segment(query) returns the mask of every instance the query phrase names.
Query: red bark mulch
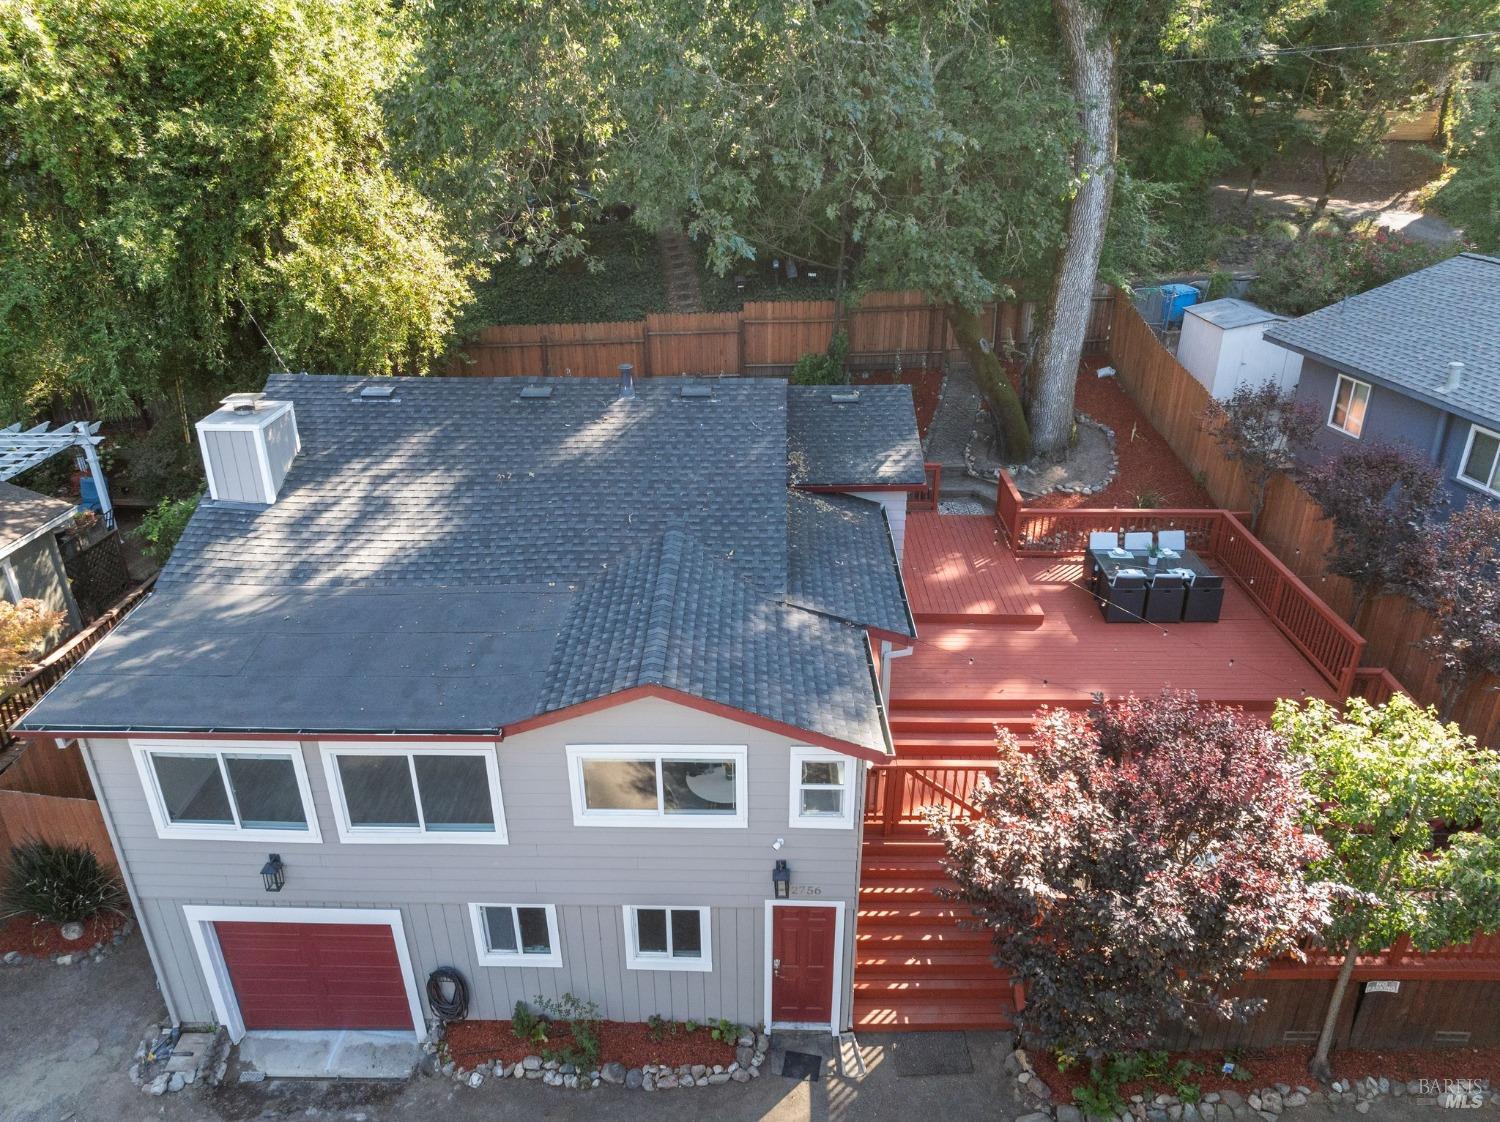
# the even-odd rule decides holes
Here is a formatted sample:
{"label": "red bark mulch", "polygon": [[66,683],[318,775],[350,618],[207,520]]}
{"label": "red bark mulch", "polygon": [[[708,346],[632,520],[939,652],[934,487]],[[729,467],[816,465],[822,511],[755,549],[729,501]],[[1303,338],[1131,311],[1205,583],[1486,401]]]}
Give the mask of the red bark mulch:
{"label": "red bark mulch", "polygon": [[851,372],[850,377],[851,384],[886,384],[903,383],[912,387],[916,415],[920,435],[924,439],[938,407],[944,376],[941,369],[911,368],[897,372],[893,370],[880,370],[864,372]]}
{"label": "red bark mulch", "polygon": [[[695,1064],[727,1066],[735,1060],[735,1042],[713,1041],[706,1026],[689,1031],[679,1023],[675,1033],[668,1028],[659,1041],[652,1038],[649,1024],[602,1021],[597,1023],[600,1046],[599,1063],[619,1062],[627,1068],[638,1068],[650,1063],[676,1067]],[[573,1044],[566,1022],[552,1022],[548,1027],[548,1041],[543,1045],[520,1040],[512,1032],[510,1020],[480,1020],[451,1023],[444,1032],[449,1056],[459,1067],[470,1068],[492,1060],[513,1065],[529,1055],[541,1055],[544,1050],[567,1051]]]}
{"label": "red bark mulch", "polygon": [[[1489,1079],[1492,1086],[1500,1081],[1500,1047],[1432,1050],[1337,1050],[1330,1056],[1334,1075],[1342,1080],[1384,1076],[1396,1080]],[[1280,1082],[1293,1086],[1315,1086],[1307,1068],[1314,1049],[1308,1045],[1237,1052],[1234,1057],[1239,1068],[1249,1073],[1250,1079],[1237,1082],[1220,1070],[1227,1056],[1223,1051],[1172,1052],[1171,1063],[1187,1058],[1203,1069],[1187,1078],[1203,1092],[1233,1090],[1244,1093]],[[1080,1064],[1060,1073],[1051,1053],[1032,1054],[1033,1066],[1059,1102],[1071,1102],[1073,1089],[1089,1082],[1088,1064]],[[1135,1094],[1173,1093],[1170,1085],[1135,1082],[1120,1086],[1125,1097]]]}
{"label": "red bark mulch", "polygon": [[1049,509],[1135,507],[1141,494],[1154,491],[1159,498],[1158,506],[1180,508],[1210,508],[1216,505],[1114,378],[1099,378],[1095,372],[1108,361],[1103,355],[1084,358],[1077,383],[1076,409],[1115,431],[1119,468],[1116,478],[1105,490],[1089,495],[1055,492],[1027,502],[1026,506]]}
{"label": "red bark mulch", "polygon": [[18,915],[0,923],[0,955],[14,951],[33,957],[48,957],[61,954],[84,952],[99,944],[110,941],[117,930],[126,922],[127,916],[113,913],[102,913],[84,922],[84,934],[81,939],[70,942],[62,938],[60,925],[44,922],[29,914]]}

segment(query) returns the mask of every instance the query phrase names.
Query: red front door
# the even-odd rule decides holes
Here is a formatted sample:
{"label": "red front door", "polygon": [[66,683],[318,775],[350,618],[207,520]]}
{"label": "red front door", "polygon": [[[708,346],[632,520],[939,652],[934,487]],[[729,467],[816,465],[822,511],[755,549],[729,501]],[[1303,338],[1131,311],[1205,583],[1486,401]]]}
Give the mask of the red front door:
{"label": "red front door", "polygon": [[246,1029],[413,1029],[413,1020],[391,927],[381,924],[323,924],[220,922],[213,925]]}
{"label": "red front door", "polygon": [[831,1020],[837,946],[835,940],[837,908],[822,906],[781,906],[772,908],[773,947],[772,1016],[774,1023],[826,1025]]}

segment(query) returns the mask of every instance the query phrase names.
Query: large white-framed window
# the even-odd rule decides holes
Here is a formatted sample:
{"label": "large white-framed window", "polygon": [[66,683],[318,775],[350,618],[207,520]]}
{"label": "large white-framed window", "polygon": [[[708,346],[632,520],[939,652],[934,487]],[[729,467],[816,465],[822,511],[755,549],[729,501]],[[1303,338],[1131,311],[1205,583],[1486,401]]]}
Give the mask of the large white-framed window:
{"label": "large white-framed window", "polygon": [[133,740],[129,742],[158,836],[165,839],[319,842],[321,838],[300,745],[252,740],[203,743],[168,740]]}
{"label": "large white-framed window", "polygon": [[856,798],[856,781],[860,771],[856,760],[827,749],[808,747],[792,747],[790,754],[789,826],[794,827],[819,828],[853,828]]}
{"label": "large white-framed window", "polygon": [[1458,474],[1460,481],[1493,495],[1500,496],[1500,434],[1475,424],[1471,426]]}
{"label": "large white-framed window", "polygon": [[507,839],[495,747],[479,743],[416,745],[348,743],[320,745],[340,841],[354,843],[505,844]]}
{"label": "large white-framed window", "polygon": [[626,962],[628,969],[707,972],[712,970],[710,907],[703,906],[671,906],[627,905],[623,907]]}
{"label": "large white-framed window", "polygon": [[482,964],[500,966],[562,967],[561,945],[555,907],[551,905],[501,904],[476,904],[469,905],[479,960]]}
{"label": "large white-framed window", "polygon": [[1337,379],[1327,425],[1355,439],[1361,437],[1371,391],[1371,385],[1357,380],[1341,373]]}
{"label": "large white-framed window", "polygon": [[575,826],[618,826],[740,828],[747,827],[746,745],[651,746],[641,745],[568,745],[566,751]]}

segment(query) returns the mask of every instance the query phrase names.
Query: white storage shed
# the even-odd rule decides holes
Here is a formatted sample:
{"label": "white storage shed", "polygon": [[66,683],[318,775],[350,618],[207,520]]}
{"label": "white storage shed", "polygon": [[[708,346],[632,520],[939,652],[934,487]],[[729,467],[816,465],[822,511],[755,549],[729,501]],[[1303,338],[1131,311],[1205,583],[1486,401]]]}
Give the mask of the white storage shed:
{"label": "white storage shed", "polygon": [[1274,382],[1287,394],[1297,387],[1303,357],[1262,338],[1270,324],[1285,318],[1247,301],[1233,298],[1223,298],[1187,307],[1177,351],[1178,360],[1216,398],[1226,400],[1239,385]]}

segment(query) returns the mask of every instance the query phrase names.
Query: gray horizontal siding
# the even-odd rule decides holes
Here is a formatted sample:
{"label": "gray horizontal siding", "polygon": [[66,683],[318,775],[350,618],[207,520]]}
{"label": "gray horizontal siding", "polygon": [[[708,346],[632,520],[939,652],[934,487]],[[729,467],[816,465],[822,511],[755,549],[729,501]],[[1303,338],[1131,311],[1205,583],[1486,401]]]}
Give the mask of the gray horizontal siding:
{"label": "gray horizontal siding", "polygon": [[[302,748],[324,842],[275,845],[286,864],[286,888],[274,897],[264,894],[257,874],[271,843],[158,839],[128,746],[124,741],[94,741],[89,745],[135,886],[144,903],[144,920],[166,963],[164,980],[185,1020],[210,1021],[214,1014],[182,914],[183,905],[400,908],[419,984],[438,965],[456,965],[471,982],[473,1017],[508,1017],[515,1000],[570,992],[596,1002],[610,1019],[639,1020],[654,1014],[703,1020],[723,1016],[750,1024],[763,1018],[764,910],[774,859],[787,858],[797,883],[821,887],[821,901],[846,903],[845,963],[852,949],[858,878],[858,830],[790,829],[788,822],[790,745],[785,738],[659,700],[644,700],[508,739],[499,746],[499,766],[509,845],[340,844],[320,754],[312,742]],[[747,744],[748,827],[744,829],[650,829],[573,827],[565,757],[567,743]],[[621,906],[627,903],[711,906],[714,970],[705,973],[626,970]],[[471,903],[552,903],[557,909],[563,957],[561,970],[479,966],[466,905]],[[787,841],[779,853],[770,848],[776,837]]]}

